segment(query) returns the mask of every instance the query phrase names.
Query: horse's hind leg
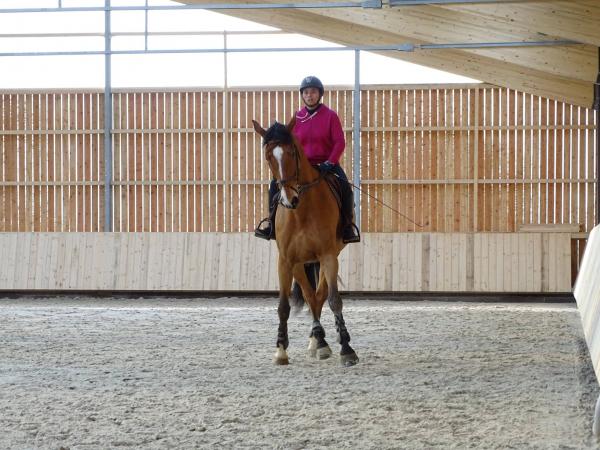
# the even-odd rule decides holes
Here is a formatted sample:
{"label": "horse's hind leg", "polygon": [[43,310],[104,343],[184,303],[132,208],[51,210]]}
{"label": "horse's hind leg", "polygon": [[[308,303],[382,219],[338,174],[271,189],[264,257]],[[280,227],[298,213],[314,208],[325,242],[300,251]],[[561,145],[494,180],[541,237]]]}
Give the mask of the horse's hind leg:
{"label": "horse's hind leg", "polygon": [[342,312],[343,306],[342,300],[337,287],[338,262],[336,257],[332,256],[323,261],[321,265],[323,273],[328,283],[328,301],[335,318],[336,329],[338,334],[338,341],[341,345],[341,351],[340,353],[342,366],[351,366],[357,364],[359,359],[355,352],[349,344],[350,340],[350,336],[345,324]]}
{"label": "horse's hind leg", "polygon": [[294,277],[302,288],[303,294],[310,308],[312,314],[313,320],[311,331],[309,337],[308,356],[320,359],[325,359],[329,358],[331,354],[331,350],[325,339],[325,332],[320,322],[320,318],[322,310],[323,301],[319,301],[318,296],[316,296],[312,281],[308,277],[303,264],[297,264],[294,268]]}
{"label": "horse's hind leg", "polygon": [[278,309],[279,323],[276,346],[277,348],[274,358],[274,363],[278,365],[287,365],[289,362],[287,352],[287,348],[289,344],[287,323],[290,315],[290,309],[289,298],[292,280],[292,271],[290,266],[280,256],[278,263],[278,269],[280,288],[280,292]]}

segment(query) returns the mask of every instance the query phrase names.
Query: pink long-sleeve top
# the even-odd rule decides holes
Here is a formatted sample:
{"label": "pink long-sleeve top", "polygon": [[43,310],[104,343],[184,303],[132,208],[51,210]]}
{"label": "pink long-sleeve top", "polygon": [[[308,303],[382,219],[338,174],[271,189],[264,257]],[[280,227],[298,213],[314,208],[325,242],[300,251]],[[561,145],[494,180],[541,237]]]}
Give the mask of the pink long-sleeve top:
{"label": "pink long-sleeve top", "polygon": [[310,163],[315,165],[327,161],[337,164],[345,148],[345,142],[344,133],[337,113],[322,103],[318,109],[311,114],[306,107],[296,113],[296,121],[293,132],[295,136],[302,146],[307,157]]}

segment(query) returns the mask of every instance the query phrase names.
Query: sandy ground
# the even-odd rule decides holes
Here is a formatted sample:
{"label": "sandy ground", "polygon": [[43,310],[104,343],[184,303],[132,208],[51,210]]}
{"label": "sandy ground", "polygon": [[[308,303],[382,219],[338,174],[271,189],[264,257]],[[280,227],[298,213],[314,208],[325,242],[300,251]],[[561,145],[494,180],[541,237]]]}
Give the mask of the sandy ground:
{"label": "sandy ground", "polygon": [[277,322],[276,299],[201,299],[21,298],[0,300],[0,449],[212,448],[284,449],[511,448],[567,449],[596,448],[590,432],[594,404],[600,391],[591,367],[577,311],[574,304],[498,304],[426,302],[399,302],[367,299],[345,300],[345,318],[361,363],[348,369],[340,366],[331,312],[325,309],[323,321],[335,357],[321,362],[305,358],[310,322],[304,314],[290,319],[290,366],[276,367],[272,363]]}

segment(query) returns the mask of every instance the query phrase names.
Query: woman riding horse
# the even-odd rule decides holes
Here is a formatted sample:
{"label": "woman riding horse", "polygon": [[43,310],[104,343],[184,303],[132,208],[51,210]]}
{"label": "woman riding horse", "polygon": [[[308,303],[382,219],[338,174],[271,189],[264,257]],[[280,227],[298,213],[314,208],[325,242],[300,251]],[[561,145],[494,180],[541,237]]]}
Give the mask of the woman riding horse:
{"label": "woman riding horse", "polygon": [[[277,232],[278,268],[280,291],[278,311],[279,323],[275,364],[288,364],[287,348],[289,343],[287,324],[290,312],[289,298],[293,279],[300,285],[304,298],[312,313],[313,321],[309,344],[309,355],[321,359],[328,358],[331,354],[320,319],[323,304],[327,299],[334,314],[336,327],[341,348],[341,361],[346,367],[358,363],[358,357],[349,344],[350,338],[342,313],[342,300],[337,288],[338,256],[345,245],[339,232],[341,222],[336,198],[321,172],[312,166],[300,145],[292,134],[295,122],[294,117],[287,126],[276,123],[266,131],[254,120],[254,128],[263,138],[264,152],[273,176],[280,188],[280,202],[283,207],[275,219],[274,226]],[[303,264],[320,262],[319,282],[316,291],[308,280]]]}
{"label": "woman riding horse", "polygon": [[[337,113],[320,102],[325,92],[322,82],[316,76],[307,76],[301,81],[300,91],[305,107],[296,113],[296,122],[293,132],[301,145],[310,163],[318,167],[323,173],[332,172],[340,179],[343,226],[342,224],[342,239],[344,243],[360,242],[360,237],[357,226],[353,223],[354,210],[353,193],[346,174],[338,162],[345,148],[345,142],[344,133]],[[275,238],[274,220],[277,206],[276,196],[278,189],[276,182],[272,179],[269,190],[269,217],[261,221],[255,231],[256,236],[267,240]]]}

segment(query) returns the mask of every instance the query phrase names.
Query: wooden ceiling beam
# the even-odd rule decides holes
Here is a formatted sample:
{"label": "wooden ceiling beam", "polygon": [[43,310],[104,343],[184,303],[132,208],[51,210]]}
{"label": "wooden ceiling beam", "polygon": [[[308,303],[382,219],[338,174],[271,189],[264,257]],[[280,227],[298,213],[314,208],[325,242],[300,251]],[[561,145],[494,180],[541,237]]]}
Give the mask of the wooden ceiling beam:
{"label": "wooden ceiling beam", "polygon": [[[433,7],[404,7],[399,9],[386,10],[332,9],[310,11],[313,14],[364,26],[376,31],[381,30],[398,35],[398,43],[404,40],[413,43],[468,43],[493,42],[515,42],[560,39],[560,36],[541,36],[517,27],[507,28],[493,20],[484,20],[467,13],[460,13]],[[468,54],[472,53],[501,61],[518,65],[564,77],[593,82],[597,74],[597,48],[589,45],[571,45],[573,46],[529,47],[512,47],[484,48],[473,50],[461,50]]]}
{"label": "wooden ceiling beam", "polygon": [[547,0],[521,3],[469,4],[439,5],[437,7],[460,13],[468,13],[476,15],[483,20],[491,18],[499,22],[504,23],[506,27],[518,27],[539,35],[558,36],[562,38],[577,41],[600,48],[600,2],[596,0],[569,0],[563,1]]}
{"label": "wooden ceiling beam", "polygon": [[[378,52],[394,58],[477,79],[494,84],[587,107],[591,105],[593,92],[592,83],[496,59],[473,52],[469,53],[457,50],[420,50],[413,52]],[[411,37],[376,29],[371,26],[367,26],[327,17],[322,14],[315,14],[313,10],[227,10],[227,14],[233,16],[276,27],[289,32],[299,33],[349,46],[366,45],[387,45],[413,41]],[[207,3],[211,0],[186,0],[191,3]],[[244,3],[239,1],[232,3]]]}

